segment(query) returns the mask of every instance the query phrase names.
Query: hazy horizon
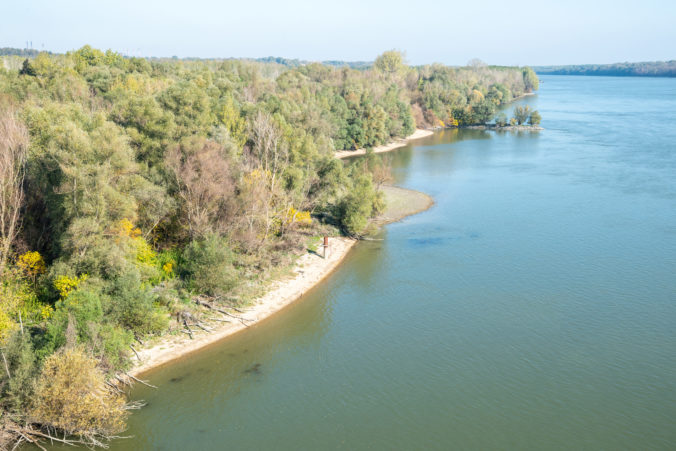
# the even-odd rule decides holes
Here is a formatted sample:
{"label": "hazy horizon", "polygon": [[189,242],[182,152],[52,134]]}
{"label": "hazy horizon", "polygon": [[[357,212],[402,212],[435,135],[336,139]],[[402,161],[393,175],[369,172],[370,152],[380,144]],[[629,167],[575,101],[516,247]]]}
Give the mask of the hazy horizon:
{"label": "hazy horizon", "polygon": [[352,0],[336,4],[322,4],[305,0],[292,0],[284,4],[271,2],[224,4],[195,0],[188,7],[177,0],[137,2],[126,0],[93,4],[79,0],[64,4],[39,0],[4,6],[6,21],[0,31],[0,47],[33,48],[61,53],[87,44],[100,49],[111,49],[129,56],[197,58],[259,58],[271,56],[310,61],[371,61],[384,50],[397,49],[405,52],[409,63],[416,66],[436,62],[461,66],[474,57],[495,65],[530,65],[609,64],[621,62],[665,61],[675,59],[672,42],[676,42],[676,28],[670,25],[676,14],[676,5],[665,1],[647,1],[640,4],[604,0],[595,3],[573,0],[565,4],[528,0],[513,4],[492,0],[483,1],[480,7],[467,4],[450,6],[437,0],[429,2],[424,10],[412,7],[410,2],[377,0],[366,4]]}

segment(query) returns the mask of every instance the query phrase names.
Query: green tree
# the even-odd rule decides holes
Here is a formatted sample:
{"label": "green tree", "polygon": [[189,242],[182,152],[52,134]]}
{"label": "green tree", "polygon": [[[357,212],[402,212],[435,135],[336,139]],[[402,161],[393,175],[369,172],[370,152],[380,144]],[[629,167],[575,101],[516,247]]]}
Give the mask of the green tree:
{"label": "green tree", "polygon": [[214,233],[203,238],[192,241],[185,249],[182,256],[182,272],[188,283],[188,287],[195,292],[215,296],[224,296],[235,286],[237,274],[233,266],[233,256],[228,241]]}
{"label": "green tree", "polygon": [[404,70],[405,66],[404,61],[404,57],[402,53],[396,50],[391,50],[383,53],[377,57],[374,63],[374,68],[380,72],[392,75],[400,73]]}
{"label": "green tree", "polygon": [[531,112],[531,111],[530,107],[526,105],[527,106],[519,106],[515,107],[513,114],[516,121],[518,125],[520,125],[524,124],[527,120]]}
{"label": "green tree", "polygon": [[37,74],[33,67],[32,66],[28,58],[26,58],[23,62],[22,67],[19,72],[20,75],[32,76],[36,76]]}
{"label": "green tree", "polygon": [[356,179],[353,187],[343,199],[340,205],[340,210],[341,222],[347,232],[352,235],[358,235],[362,233],[368,224],[368,219],[378,212],[378,204],[379,200],[378,195],[374,189],[370,175],[361,175]]}
{"label": "green tree", "polygon": [[528,121],[529,124],[535,126],[539,125],[542,119],[540,113],[536,110],[532,112],[531,111]]}
{"label": "green tree", "polygon": [[536,74],[530,67],[523,68],[523,78],[526,92],[532,92],[539,89],[539,80]]}

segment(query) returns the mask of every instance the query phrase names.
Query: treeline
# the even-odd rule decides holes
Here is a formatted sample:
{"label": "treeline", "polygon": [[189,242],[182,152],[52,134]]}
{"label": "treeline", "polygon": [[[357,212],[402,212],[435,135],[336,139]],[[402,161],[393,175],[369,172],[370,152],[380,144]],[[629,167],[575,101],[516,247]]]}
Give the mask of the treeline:
{"label": "treeline", "polygon": [[[0,56],[12,56],[31,57],[36,57],[40,52],[34,49],[25,49],[6,47],[2,47],[0,50]],[[47,52],[45,53],[51,54],[51,52]]]}
{"label": "treeline", "polygon": [[486,122],[498,106],[537,87],[537,78],[529,68],[407,66],[398,52],[386,52],[366,71],[312,64],[290,69],[277,64],[238,60],[212,61],[150,61],[86,47],[63,55],[40,54],[12,68],[0,68],[0,372],[1,439],[35,440],[43,434],[74,435],[90,445],[123,429],[126,413],[132,408],[108,379],[130,367],[135,345],[172,329],[170,318],[200,320],[194,297],[228,308],[242,305],[261,293],[265,282],[285,268],[320,235],[341,232],[358,236],[384,205],[378,187],[387,171],[373,157],[345,167],[334,155],[335,150],[375,146],[409,135],[417,127]]}
{"label": "treeline", "polygon": [[676,77],[676,59],[669,61],[646,62],[630,63],[626,62],[622,63],[595,65],[596,64],[582,65],[550,66],[534,67],[535,71],[539,74],[554,75],[586,75],[609,76],[637,76],[660,77]]}

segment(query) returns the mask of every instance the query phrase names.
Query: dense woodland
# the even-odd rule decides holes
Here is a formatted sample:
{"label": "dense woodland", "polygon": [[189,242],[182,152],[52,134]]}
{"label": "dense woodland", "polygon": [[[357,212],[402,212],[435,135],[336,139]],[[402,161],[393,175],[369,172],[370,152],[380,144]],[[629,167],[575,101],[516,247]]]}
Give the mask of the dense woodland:
{"label": "dense woodland", "polygon": [[676,59],[669,61],[662,61],[650,62],[602,64],[555,66],[546,66],[534,68],[540,74],[563,75],[586,75],[609,76],[637,76],[660,77],[676,77]]}
{"label": "dense woodland", "polygon": [[385,52],[366,70],[315,64],[294,66],[241,60],[161,61],[127,57],[86,47],[63,55],[7,56],[0,67],[0,309],[0,440],[36,440],[44,434],[94,444],[123,430],[128,410],[139,406],[127,402],[115,383],[132,362],[134,350],[152,336],[180,332],[176,320],[199,322],[200,310],[196,300],[227,309],[244,305],[263,290],[266,282],[283,271],[322,234],[343,233],[358,237],[384,205],[377,188],[388,173],[374,157],[347,166],[333,156],[336,150],[373,147],[412,133],[416,127],[435,127],[485,123],[493,118],[499,106],[538,88],[538,79],[530,68],[488,67],[476,61],[469,67],[407,66],[399,52]]}

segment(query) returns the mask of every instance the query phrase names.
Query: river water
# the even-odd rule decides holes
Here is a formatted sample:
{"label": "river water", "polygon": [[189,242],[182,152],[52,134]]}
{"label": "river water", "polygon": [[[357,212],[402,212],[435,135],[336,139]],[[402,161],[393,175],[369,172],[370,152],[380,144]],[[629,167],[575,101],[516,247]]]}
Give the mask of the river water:
{"label": "river water", "polygon": [[429,210],[383,229],[380,241],[360,242],[334,274],[299,301],[268,320],[202,352],[145,375],[159,390],[138,386],[132,397],[148,400],[148,406],[131,417],[129,432],[134,438],[113,443],[112,449],[230,449],[234,450],[363,449],[416,449],[663,450],[676,449],[676,79],[544,76],[539,95],[521,100],[542,112],[544,131],[537,133],[502,133],[468,130],[445,131],[389,154],[398,184],[431,194],[437,203]]}

